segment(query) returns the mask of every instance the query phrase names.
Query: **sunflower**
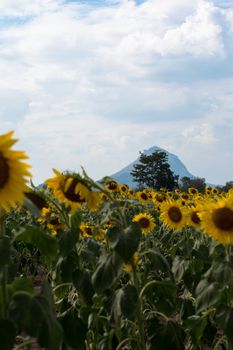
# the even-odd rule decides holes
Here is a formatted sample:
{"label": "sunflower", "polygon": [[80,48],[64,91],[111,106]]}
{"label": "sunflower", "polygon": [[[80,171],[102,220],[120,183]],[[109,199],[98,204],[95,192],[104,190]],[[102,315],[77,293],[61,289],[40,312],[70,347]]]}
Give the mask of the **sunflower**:
{"label": "sunflower", "polygon": [[55,169],[53,169],[56,176],[52,178],[47,180],[46,183],[53,191],[55,197],[62,202],[69,206],[73,209],[81,208],[82,204],[86,203],[88,209],[93,210],[97,210],[99,205],[101,201],[101,197],[99,192],[93,192],[80,176],[73,174],[63,174]]}
{"label": "sunflower", "polygon": [[166,195],[168,198],[173,198],[174,194],[173,192],[169,191],[168,192],[167,190]]}
{"label": "sunflower", "polygon": [[132,271],[132,264],[136,270],[139,270],[139,258],[140,260],[139,253],[137,252],[135,252],[132,258],[130,263],[124,263],[122,266],[123,270],[124,270],[129,273]]}
{"label": "sunflower", "polygon": [[54,213],[53,212],[51,208],[45,207],[41,209],[41,216],[37,221],[41,223],[41,224],[45,224],[48,228],[53,236],[56,236],[57,234],[57,230],[63,228],[64,228],[64,226],[61,222],[58,216]]}
{"label": "sunflower", "polygon": [[43,193],[44,192],[38,191],[28,188],[27,191],[24,192],[25,197],[31,201],[39,210],[41,210],[48,207],[48,204]]}
{"label": "sunflower", "polygon": [[205,193],[206,195],[210,195],[212,192],[212,188],[213,187],[209,186],[205,188]]}
{"label": "sunflower", "polygon": [[132,189],[128,189],[127,194],[128,198],[133,198],[134,196],[134,191]]}
{"label": "sunflower", "polygon": [[140,192],[136,192],[136,194],[135,194],[137,199],[141,202],[143,203],[147,203],[149,202],[149,198],[148,194],[142,191],[138,191]]}
{"label": "sunflower", "polygon": [[219,194],[219,190],[217,188],[213,188],[212,187],[211,192],[213,195],[218,195]]}
{"label": "sunflower", "polygon": [[132,221],[134,222],[138,222],[139,224],[143,234],[146,234],[154,229],[156,225],[155,226],[154,218],[150,215],[146,213],[140,213],[136,215],[135,215]]}
{"label": "sunflower", "polygon": [[152,197],[152,190],[148,189],[144,189],[143,192],[147,194],[148,197],[151,201]]}
{"label": "sunflower", "polygon": [[189,200],[190,198],[189,194],[185,193],[181,193],[180,196],[183,200]]}
{"label": "sunflower", "polygon": [[233,205],[231,201],[227,198],[228,199],[222,199],[216,202],[207,202],[208,205],[202,206],[199,213],[199,216],[201,220],[201,227],[204,232],[213,238],[217,241],[224,244],[233,244]]}
{"label": "sunflower", "polygon": [[153,202],[156,203],[160,204],[164,202],[165,200],[166,202],[166,198],[165,194],[161,193],[153,192],[152,195]]}
{"label": "sunflower", "polygon": [[22,202],[24,198],[24,191],[27,190],[27,177],[32,177],[28,170],[31,166],[21,161],[28,158],[25,153],[26,152],[12,150],[11,148],[18,140],[12,138],[14,132],[12,131],[7,133],[0,136],[0,207],[8,211],[10,207],[14,207],[18,202]]}
{"label": "sunflower", "polygon": [[112,180],[113,181],[108,181],[105,185],[106,189],[110,192],[117,192],[119,189],[118,183],[116,181]]}
{"label": "sunflower", "polygon": [[201,227],[201,220],[198,214],[199,214],[198,209],[196,209],[193,205],[192,207],[188,209],[188,224],[191,226],[199,228]]}
{"label": "sunflower", "polygon": [[81,224],[80,229],[82,233],[83,237],[89,237],[87,238],[93,237],[94,233],[93,230],[93,226],[87,225],[82,225]]}
{"label": "sunflower", "polygon": [[192,187],[188,189],[188,193],[191,195],[197,195],[198,194],[198,190],[195,188]]}
{"label": "sunflower", "polygon": [[160,218],[163,223],[171,229],[182,229],[187,223],[187,209],[183,206],[182,205],[180,201],[169,201],[162,203],[160,209]]}
{"label": "sunflower", "polygon": [[81,232],[83,237],[90,238],[95,238],[97,240],[101,241],[105,240],[105,231],[102,229],[100,229],[92,225],[81,225],[80,228]]}
{"label": "sunflower", "polygon": [[120,192],[122,195],[126,195],[128,191],[128,186],[125,184],[120,184],[119,187]]}
{"label": "sunflower", "polygon": [[230,203],[233,205],[233,189],[230,189],[227,194],[226,196],[222,197],[223,198],[227,198],[227,199],[229,202]]}

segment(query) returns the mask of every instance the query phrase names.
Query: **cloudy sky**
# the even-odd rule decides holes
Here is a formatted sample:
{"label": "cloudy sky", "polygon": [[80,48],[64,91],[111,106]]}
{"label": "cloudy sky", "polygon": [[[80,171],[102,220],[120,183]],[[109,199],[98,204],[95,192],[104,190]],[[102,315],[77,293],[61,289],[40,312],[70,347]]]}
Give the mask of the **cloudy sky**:
{"label": "cloudy sky", "polygon": [[206,178],[208,182],[219,184],[233,179],[233,0],[137,0],[68,0],[0,0],[0,119],[1,133],[14,129],[20,141],[18,147],[27,151],[32,165],[35,185],[52,176],[52,166],[60,170],[79,170],[81,164],[94,179],[114,173],[137,158],[139,151],[156,145],[176,154],[194,175]]}

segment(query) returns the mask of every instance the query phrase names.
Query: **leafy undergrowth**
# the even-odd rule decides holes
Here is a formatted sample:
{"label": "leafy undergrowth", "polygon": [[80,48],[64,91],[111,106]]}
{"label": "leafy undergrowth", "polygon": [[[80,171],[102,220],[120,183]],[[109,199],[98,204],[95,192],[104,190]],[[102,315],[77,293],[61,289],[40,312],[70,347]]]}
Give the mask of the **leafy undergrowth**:
{"label": "leafy undergrowth", "polygon": [[[87,177],[84,183],[90,191],[80,190],[83,195],[78,199],[76,189],[71,197],[72,180],[63,192],[64,200],[48,188],[32,191],[24,205],[8,213],[1,212],[0,265],[2,287],[0,293],[0,350],[32,349],[35,339],[42,348],[49,350],[99,350],[124,349],[131,350],[233,349],[233,257],[231,241],[224,245],[222,241],[232,234],[232,192],[225,194],[187,194],[185,200],[179,192],[155,192],[147,190],[136,192],[113,183],[97,185]],[[213,222],[207,221],[207,211],[217,214],[222,207],[223,221],[212,213]],[[201,213],[192,224],[188,218],[191,209]],[[206,227],[213,229],[213,238],[204,232]],[[68,203],[76,198],[79,206],[73,207]],[[38,198],[44,204],[38,207]],[[182,216],[178,216],[178,208]]]}

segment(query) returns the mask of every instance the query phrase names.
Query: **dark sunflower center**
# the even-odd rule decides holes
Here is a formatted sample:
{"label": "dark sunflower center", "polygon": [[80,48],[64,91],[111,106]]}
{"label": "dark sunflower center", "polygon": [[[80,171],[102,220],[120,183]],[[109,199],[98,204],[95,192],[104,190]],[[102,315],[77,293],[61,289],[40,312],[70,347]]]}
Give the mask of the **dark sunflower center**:
{"label": "dark sunflower center", "polygon": [[93,233],[91,228],[89,227],[85,227],[85,229],[84,229],[86,234],[90,235],[90,237]]}
{"label": "dark sunflower center", "polygon": [[57,218],[52,218],[49,223],[50,223],[50,224],[55,226],[60,224],[59,219]]}
{"label": "dark sunflower center", "polygon": [[147,200],[148,198],[148,197],[145,193],[141,193],[141,197],[143,200]]}
{"label": "dark sunflower center", "polygon": [[225,207],[223,208],[219,208],[215,210],[212,214],[212,219],[214,223],[217,227],[218,228],[224,231],[228,231],[233,230],[233,210]]}
{"label": "dark sunflower center", "polygon": [[113,182],[108,184],[108,189],[111,190],[116,190],[117,188],[117,184]]}
{"label": "dark sunflower center", "polygon": [[150,225],[150,220],[147,218],[144,217],[139,219],[139,223],[142,229],[143,227],[144,229],[149,227]]}
{"label": "dark sunflower center", "polygon": [[200,224],[201,221],[196,212],[192,212],[191,215],[191,219],[194,224]]}
{"label": "dark sunflower center", "polygon": [[186,194],[182,194],[182,196],[181,197],[185,200],[189,199],[189,196]]}
{"label": "dark sunflower center", "polygon": [[161,203],[163,202],[164,198],[162,196],[156,195],[155,199],[157,199],[155,200]]}
{"label": "dark sunflower center", "polygon": [[126,187],[122,186],[121,189],[124,193],[126,191]]}
{"label": "dark sunflower center", "polygon": [[1,189],[5,186],[8,181],[10,172],[10,169],[7,160],[3,155],[1,151],[0,153],[0,189]]}
{"label": "dark sunflower center", "polygon": [[182,214],[179,208],[174,206],[174,207],[169,208],[168,213],[168,215],[171,220],[176,223],[180,222],[182,218]]}
{"label": "dark sunflower center", "polygon": [[63,192],[64,194],[67,199],[73,202],[80,203],[86,202],[85,201],[85,200],[81,198],[79,191],[76,195],[75,190],[75,188],[79,181],[77,179],[73,179],[67,191],[65,193],[63,189]]}

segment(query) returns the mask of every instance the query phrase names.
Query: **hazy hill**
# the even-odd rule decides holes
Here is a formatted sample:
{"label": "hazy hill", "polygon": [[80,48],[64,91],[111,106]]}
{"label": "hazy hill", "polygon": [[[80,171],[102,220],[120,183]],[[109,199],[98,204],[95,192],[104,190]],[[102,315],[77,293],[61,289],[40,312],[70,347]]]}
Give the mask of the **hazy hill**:
{"label": "hazy hill", "polygon": [[[171,169],[174,173],[175,175],[179,175],[180,179],[185,176],[192,178],[196,177],[190,173],[182,162],[176,155],[156,146],[155,146],[143,151],[144,154],[149,155],[156,151],[163,151],[167,153],[168,157],[168,161],[170,165]],[[130,174],[133,169],[133,166],[139,162],[139,156],[134,162],[130,163],[130,164],[111,176],[113,178],[119,183],[124,183],[131,187],[135,187],[137,185],[133,180],[132,176]]]}

